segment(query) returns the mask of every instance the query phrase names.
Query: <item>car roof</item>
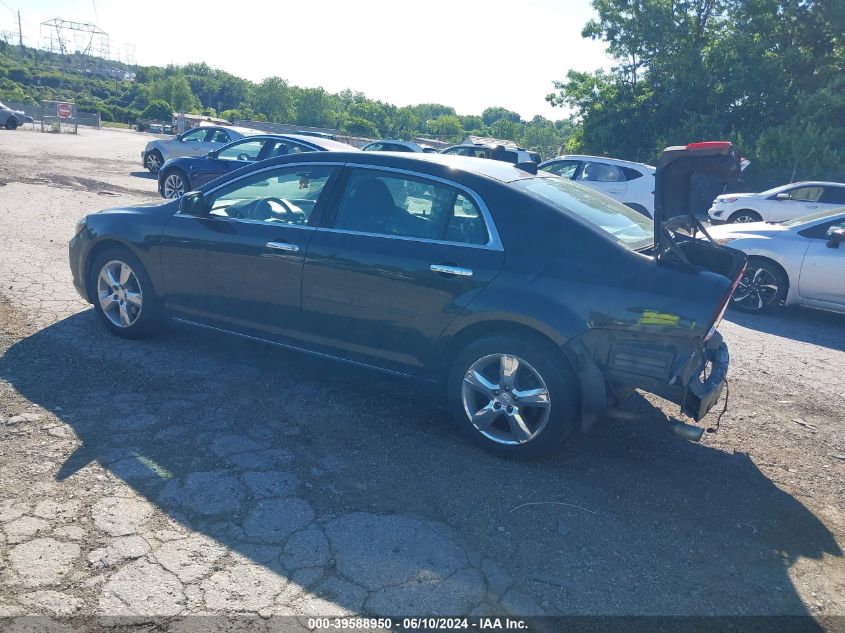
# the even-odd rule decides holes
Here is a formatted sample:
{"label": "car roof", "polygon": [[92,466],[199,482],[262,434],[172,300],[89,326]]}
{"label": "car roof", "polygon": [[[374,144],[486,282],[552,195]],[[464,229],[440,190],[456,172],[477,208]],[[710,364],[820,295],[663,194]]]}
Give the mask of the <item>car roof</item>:
{"label": "car roof", "polygon": [[275,139],[291,140],[315,147],[319,147],[326,151],[360,151],[351,145],[330,139],[308,135],[294,134],[261,133],[248,136],[244,138],[235,140],[229,143],[229,145],[237,143],[246,140]]}
{"label": "car roof", "polygon": [[628,166],[642,169],[652,174],[656,169],[654,166],[643,163],[607,157],[590,155],[584,155],[568,154],[559,156],[544,162],[541,166],[563,160],[586,160],[599,161],[622,166]]}
{"label": "car roof", "polygon": [[304,153],[269,159],[252,165],[271,166],[277,164],[282,165],[293,162],[348,162],[360,165],[426,172],[433,171],[461,172],[485,177],[505,183],[536,177],[554,177],[546,173],[542,173],[535,175],[520,169],[508,162],[481,158],[434,153],[384,152],[371,152],[350,151],[333,153],[330,157],[318,152]]}
{"label": "car roof", "polygon": [[461,143],[459,144],[453,145],[443,149],[443,151],[454,148],[462,147],[471,148],[496,149],[500,148],[507,151],[523,151],[528,152],[529,150],[521,147],[506,145],[491,143],[481,143],[477,144],[473,143]]}

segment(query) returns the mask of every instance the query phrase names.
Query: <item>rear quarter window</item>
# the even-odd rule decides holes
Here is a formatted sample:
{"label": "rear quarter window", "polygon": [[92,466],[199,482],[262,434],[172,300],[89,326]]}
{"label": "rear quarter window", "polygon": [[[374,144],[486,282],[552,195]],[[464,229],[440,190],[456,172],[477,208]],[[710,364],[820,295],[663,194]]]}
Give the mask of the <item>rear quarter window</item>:
{"label": "rear quarter window", "polygon": [[636,250],[650,246],[653,242],[653,221],[634,210],[614,200],[595,191],[561,178],[545,177],[523,179],[512,183],[513,187],[549,204],[562,213],[576,218],[602,232],[630,250]]}

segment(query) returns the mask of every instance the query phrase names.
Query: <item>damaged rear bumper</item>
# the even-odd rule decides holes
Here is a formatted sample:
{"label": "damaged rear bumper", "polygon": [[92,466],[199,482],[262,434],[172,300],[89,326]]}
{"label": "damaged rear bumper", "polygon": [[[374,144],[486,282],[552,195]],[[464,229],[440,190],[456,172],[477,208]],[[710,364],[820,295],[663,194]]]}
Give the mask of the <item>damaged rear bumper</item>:
{"label": "damaged rear bumper", "polygon": [[608,407],[614,406],[635,388],[652,393],[679,405],[682,413],[699,422],[719,400],[726,381],[730,359],[727,346],[717,331],[708,341],[688,339],[668,340],[603,331],[594,333],[568,343],[567,348],[581,378],[582,427],[586,432],[597,418],[605,414]]}
{"label": "damaged rear bumper", "polygon": [[718,401],[726,381],[729,363],[729,354],[727,346],[719,337],[718,347],[709,347],[704,349],[703,358],[698,367],[689,381],[686,397],[681,407],[683,413],[697,421],[703,418]]}

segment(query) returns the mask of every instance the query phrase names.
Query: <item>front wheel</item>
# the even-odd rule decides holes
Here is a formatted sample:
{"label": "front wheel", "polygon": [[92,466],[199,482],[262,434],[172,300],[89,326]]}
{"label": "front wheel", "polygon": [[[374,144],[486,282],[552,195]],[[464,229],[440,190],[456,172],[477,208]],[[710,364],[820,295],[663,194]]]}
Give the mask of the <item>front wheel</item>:
{"label": "front wheel", "polygon": [[447,390],[453,420],[464,435],[482,448],[501,457],[516,458],[535,457],[553,450],[574,428],[578,414],[578,379],[564,359],[553,349],[539,341],[505,337],[489,337],[471,344],[457,358],[448,379]]}
{"label": "front wheel", "polygon": [[749,259],[745,272],[732,296],[732,306],[742,311],[753,313],[761,313],[772,310],[781,305],[786,295],[788,284],[787,279],[779,267],[767,261],[758,259]]}
{"label": "front wheel", "polygon": [[181,171],[174,169],[163,174],[162,193],[164,198],[171,199],[181,198],[189,189],[187,178]]}
{"label": "front wheel", "polygon": [[89,288],[95,311],[100,319],[109,330],[123,338],[141,338],[157,333],[163,326],[163,313],[161,304],[154,290],[148,274],[140,260],[125,248],[110,248],[97,256],[90,269]]}
{"label": "front wheel", "polygon": [[746,209],[735,212],[729,217],[728,222],[737,223],[749,223],[762,221],[762,217],[754,211]]}
{"label": "front wheel", "polygon": [[152,173],[157,173],[164,162],[161,153],[157,150],[153,150],[146,155],[145,161],[145,165],[148,170]]}
{"label": "front wheel", "polygon": [[9,117],[6,122],[4,127],[8,130],[15,130],[18,126],[18,122],[16,118],[14,117]]}

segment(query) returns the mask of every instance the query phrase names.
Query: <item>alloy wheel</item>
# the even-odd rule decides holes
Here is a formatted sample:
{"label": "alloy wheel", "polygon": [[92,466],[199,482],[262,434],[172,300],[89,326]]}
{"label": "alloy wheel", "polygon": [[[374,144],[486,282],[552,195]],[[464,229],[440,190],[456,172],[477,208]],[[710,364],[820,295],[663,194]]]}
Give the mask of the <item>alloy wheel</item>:
{"label": "alloy wheel", "polygon": [[545,428],[549,420],[551,405],[549,390],[541,375],[528,363],[515,355],[503,354],[491,354],[478,360],[470,366],[464,375],[461,394],[463,407],[468,419],[478,432],[489,439],[500,444],[511,445],[525,444],[539,435]]}
{"label": "alloy wheel", "polygon": [[158,154],[154,151],[147,155],[146,161],[146,165],[149,170],[154,173],[157,173],[162,163],[160,159]]}
{"label": "alloy wheel", "polygon": [[779,293],[779,281],[771,271],[761,268],[748,268],[739,283],[733,295],[733,302],[748,310],[761,311],[771,305]]}
{"label": "alloy wheel", "polygon": [[112,260],[105,264],[101,269],[97,279],[97,292],[99,304],[106,318],[114,325],[121,328],[127,328],[133,325],[139,318],[142,308],[142,291],[137,277],[131,267],[125,263],[117,260]]}
{"label": "alloy wheel", "polygon": [[177,173],[172,173],[166,177],[163,185],[164,197],[168,199],[173,199],[180,198],[185,192],[185,183],[183,178]]}
{"label": "alloy wheel", "polygon": [[737,216],[734,220],[735,223],[750,223],[758,221],[756,218],[748,214],[742,214]]}

